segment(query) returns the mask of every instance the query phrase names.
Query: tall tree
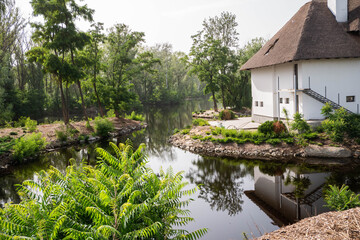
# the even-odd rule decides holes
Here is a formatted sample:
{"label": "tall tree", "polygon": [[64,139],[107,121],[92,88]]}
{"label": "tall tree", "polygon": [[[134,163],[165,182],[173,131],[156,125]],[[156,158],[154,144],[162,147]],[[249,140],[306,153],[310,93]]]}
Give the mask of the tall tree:
{"label": "tall tree", "polygon": [[97,79],[100,71],[102,67],[101,58],[103,56],[103,52],[100,46],[105,40],[105,36],[102,32],[104,28],[102,23],[98,22],[91,25],[93,28],[90,32],[91,39],[91,43],[89,45],[87,50],[88,56],[91,62],[91,78],[96,99],[100,112],[101,116],[104,116],[104,111],[102,107],[100,98],[97,89],[97,83],[98,79]]}
{"label": "tall tree", "polygon": [[237,60],[235,56],[235,49],[238,45],[238,36],[239,34],[235,28],[239,25],[236,21],[236,15],[229,12],[222,12],[220,16],[216,16],[203,21],[203,29],[205,37],[209,37],[214,39],[220,41],[222,49],[221,54],[222,52],[222,66],[220,69],[221,75],[218,82],[221,93],[222,102],[225,109],[228,103],[225,101],[226,89],[228,85],[232,78],[237,66]]}
{"label": "tall tree", "polygon": [[206,94],[211,93],[214,105],[214,110],[218,111],[217,103],[216,98],[216,93],[219,89],[218,79],[220,79],[220,75],[222,51],[221,42],[212,38],[207,37],[203,39],[203,33],[201,32],[196,35],[192,36],[193,40],[193,43],[190,54],[191,60],[190,64],[191,66],[191,72],[197,75],[200,80],[206,83],[205,92]]}
{"label": "tall tree", "polygon": [[[226,108],[227,104],[225,100],[226,91],[226,87],[236,71],[237,65],[237,60],[235,56],[235,49],[237,46],[238,38],[238,34],[236,30],[237,24],[235,15],[228,12],[222,12],[220,17],[216,16],[214,18],[210,18],[203,21],[203,29],[193,36],[193,44],[190,55],[194,57],[192,63],[193,66],[197,65],[198,66],[203,65],[201,70],[199,67],[193,67],[194,72],[197,73],[200,79],[208,83],[207,87],[208,91],[212,93],[214,103],[214,107],[217,112],[216,99],[216,92],[220,89],[223,106]],[[208,71],[206,79],[204,77],[204,71]],[[198,73],[202,72],[202,78]],[[206,68],[205,65],[209,65]]]}
{"label": "tall tree", "polygon": [[59,86],[61,95],[62,111],[65,124],[69,123],[69,117],[68,108],[63,88],[63,82],[76,82],[79,88],[85,115],[86,112],[81,89],[80,80],[82,74],[81,69],[76,59],[76,54],[78,50],[82,49],[89,40],[89,38],[87,34],[78,30],[75,24],[75,20],[82,19],[92,21],[93,10],[89,9],[86,5],[81,6],[74,0],[32,0],[31,4],[33,8],[33,15],[43,17],[43,22],[32,23],[31,25],[35,30],[32,36],[32,40],[42,46],[32,48],[27,54],[29,60],[41,63],[45,72],[53,75]]}
{"label": "tall tree", "polygon": [[117,24],[111,29],[107,39],[106,59],[107,65],[106,76],[102,85],[102,95],[104,102],[108,108],[114,109],[116,116],[119,117],[121,112],[127,110],[130,104],[138,101],[138,96],[129,89],[133,87],[131,81],[135,74],[139,71],[138,66],[136,66],[136,59],[138,56],[138,48],[140,43],[144,41],[144,33],[133,31],[125,24]]}

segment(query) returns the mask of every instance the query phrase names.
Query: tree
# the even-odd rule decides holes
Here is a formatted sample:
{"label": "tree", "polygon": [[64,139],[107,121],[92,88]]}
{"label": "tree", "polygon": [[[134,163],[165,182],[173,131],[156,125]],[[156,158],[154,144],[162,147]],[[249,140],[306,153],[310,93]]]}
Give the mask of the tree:
{"label": "tree", "polygon": [[211,38],[203,38],[202,31],[196,35],[192,36],[193,40],[193,44],[191,50],[190,55],[192,58],[190,62],[191,69],[190,72],[196,74],[201,81],[206,83],[205,94],[211,93],[212,95],[214,106],[214,110],[218,112],[216,97],[215,93],[219,90],[219,86],[218,81],[220,78],[220,73],[221,47],[221,43],[219,40],[215,40]]}
{"label": "tree", "polygon": [[203,29],[193,36],[193,44],[190,55],[193,57],[191,65],[193,66],[192,71],[196,73],[201,81],[207,82],[206,93],[211,92],[213,98],[215,111],[217,111],[216,98],[215,93],[220,90],[224,109],[227,105],[225,99],[227,85],[232,80],[238,66],[234,48],[237,47],[238,35],[236,30],[237,24],[235,15],[228,12],[223,12],[220,17],[209,18],[203,22]]}
{"label": "tree", "polygon": [[106,75],[101,86],[102,98],[107,108],[114,109],[116,116],[119,117],[121,112],[123,112],[129,108],[129,105],[134,104],[138,101],[138,96],[129,90],[134,86],[131,82],[134,76],[139,70],[136,59],[138,56],[138,48],[140,43],[144,41],[144,33],[131,31],[127,25],[123,24],[117,24],[111,29],[107,39],[105,59],[106,65],[107,63]]}
{"label": "tree", "polygon": [[105,35],[102,33],[103,29],[103,23],[97,22],[99,23],[92,24],[93,30],[90,31],[91,41],[91,42],[86,50],[88,55],[87,57],[89,58],[91,62],[90,66],[91,70],[90,71],[91,81],[93,85],[94,92],[100,112],[100,113],[103,118],[104,114],[104,111],[102,107],[100,98],[97,89],[97,84],[98,80],[97,78],[101,69],[103,68],[101,62],[101,57],[103,56],[103,52],[101,48],[100,49],[100,44],[104,43],[105,39]]}
{"label": "tree", "polygon": [[35,30],[32,36],[33,40],[41,46],[32,48],[27,54],[29,61],[41,63],[45,72],[53,75],[59,86],[61,95],[62,111],[65,124],[69,122],[68,108],[63,88],[63,83],[67,83],[76,82],[79,88],[85,116],[86,112],[81,89],[80,80],[82,74],[81,69],[76,58],[77,51],[82,49],[89,40],[89,38],[87,34],[78,30],[75,25],[75,20],[82,19],[92,21],[93,10],[89,9],[86,5],[80,6],[73,0],[33,0],[31,4],[33,8],[35,16],[42,16],[44,21],[30,24]]}

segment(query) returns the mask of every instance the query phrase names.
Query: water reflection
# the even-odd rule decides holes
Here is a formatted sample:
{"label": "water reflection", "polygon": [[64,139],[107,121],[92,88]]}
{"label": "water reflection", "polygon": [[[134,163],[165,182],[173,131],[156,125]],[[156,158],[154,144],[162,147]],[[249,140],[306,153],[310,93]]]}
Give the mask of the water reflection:
{"label": "water reflection", "polygon": [[[323,197],[324,190],[330,184],[334,184],[340,186],[345,182],[350,183],[353,191],[359,190],[360,182],[355,180],[358,178],[358,171],[353,169],[349,171],[343,171],[339,170],[331,172],[325,169],[321,171],[307,167],[286,166],[286,169],[282,168],[277,168],[276,165],[272,167],[266,167],[264,173],[264,163],[254,168],[254,190],[245,191],[245,194],[269,216],[279,226],[286,225],[307,217],[312,216],[329,211]],[[272,173],[268,169],[275,169]]]}
{"label": "water reflection", "polygon": [[210,206],[212,210],[221,211],[226,211],[231,216],[238,214],[242,211],[243,198],[244,190],[243,186],[244,182],[244,178],[248,175],[253,175],[253,167],[248,167],[237,162],[225,161],[220,161],[213,158],[201,158],[192,162],[193,166],[186,175],[190,182],[200,186],[199,198],[204,199]]}

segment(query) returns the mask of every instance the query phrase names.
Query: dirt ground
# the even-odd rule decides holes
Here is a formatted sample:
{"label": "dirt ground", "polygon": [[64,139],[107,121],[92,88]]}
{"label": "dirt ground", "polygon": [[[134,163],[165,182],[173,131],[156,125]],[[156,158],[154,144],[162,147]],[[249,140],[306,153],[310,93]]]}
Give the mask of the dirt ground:
{"label": "dirt ground", "polygon": [[322,214],[312,217],[304,219],[295,224],[284,227],[277,230],[271,233],[266,234],[256,240],[308,240],[312,239],[327,240],[360,240],[360,208],[355,208],[346,211],[338,212],[330,212]]}
{"label": "dirt ground", "polygon": [[[57,140],[56,130],[64,131],[64,124],[60,123],[53,123],[55,124],[50,124],[38,125],[36,132],[41,132],[43,137],[45,137],[47,142],[51,143]],[[129,120],[130,119],[116,118],[108,118],[114,125],[115,131],[119,131],[125,127],[134,127],[139,125],[140,123],[139,121]],[[73,136],[76,137],[82,134],[87,135],[91,135],[94,131],[94,125],[95,127],[94,121],[91,121],[90,124],[93,128],[91,129],[86,128],[86,121],[79,122],[71,122],[70,127],[78,130],[78,133]],[[0,137],[10,136],[10,132],[16,132],[18,135],[11,135],[14,139],[30,133],[24,131],[22,128],[5,128],[0,130]]]}

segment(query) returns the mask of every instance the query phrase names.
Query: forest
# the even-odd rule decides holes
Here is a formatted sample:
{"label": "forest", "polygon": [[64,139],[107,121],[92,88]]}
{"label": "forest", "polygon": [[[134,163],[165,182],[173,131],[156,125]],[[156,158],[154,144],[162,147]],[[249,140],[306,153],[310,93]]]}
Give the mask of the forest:
{"label": "forest", "polygon": [[[85,4],[81,5],[74,0],[43,1],[39,0],[32,1],[33,15],[38,21],[26,20],[21,14],[14,0],[1,1],[0,22],[0,125],[6,126],[23,116],[46,122],[48,117],[62,117],[65,123],[75,116],[85,119],[89,116],[99,115],[103,116],[109,109],[113,110],[118,117],[127,113],[140,110],[144,104],[177,104],[186,99],[206,96],[210,96],[215,104],[219,99],[225,107],[239,108],[251,105],[250,74],[246,72],[240,72],[238,68],[261,47],[264,42],[262,38],[254,39],[242,48],[237,45],[238,37],[236,16],[226,11],[219,16],[204,20],[202,29],[192,37],[193,45],[189,54],[173,51],[171,43],[160,43],[150,47],[145,44],[145,33],[132,30],[130,26],[120,23],[108,29],[104,29],[104,24],[93,19],[94,11]],[[76,20],[91,22],[91,28],[87,31],[81,31],[76,24]],[[229,31],[220,31],[225,24]]]}

